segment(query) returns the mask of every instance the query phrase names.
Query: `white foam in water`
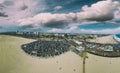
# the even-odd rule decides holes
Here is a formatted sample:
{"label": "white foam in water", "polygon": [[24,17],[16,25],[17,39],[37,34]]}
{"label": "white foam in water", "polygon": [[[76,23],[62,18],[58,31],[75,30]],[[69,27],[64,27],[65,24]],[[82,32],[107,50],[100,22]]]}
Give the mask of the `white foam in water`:
{"label": "white foam in water", "polygon": [[120,42],[120,37],[119,37],[116,35],[113,36],[113,37],[116,41]]}

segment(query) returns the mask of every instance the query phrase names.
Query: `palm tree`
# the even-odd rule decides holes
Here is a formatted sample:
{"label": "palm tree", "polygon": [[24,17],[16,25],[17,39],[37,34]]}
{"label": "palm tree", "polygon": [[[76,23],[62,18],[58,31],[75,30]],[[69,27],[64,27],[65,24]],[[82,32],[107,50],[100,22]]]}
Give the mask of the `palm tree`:
{"label": "palm tree", "polygon": [[86,43],[86,39],[84,39],[83,45],[84,45],[83,58],[83,73],[87,73],[85,71],[86,69],[85,64],[86,64],[87,52]]}
{"label": "palm tree", "polygon": [[85,67],[87,55],[87,52],[85,50],[83,53],[83,73],[85,73],[86,67]]}
{"label": "palm tree", "polygon": [[86,73],[86,64],[85,66],[86,62],[86,58],[88,58],[87,54],[86,41],[85,39],[83,43],[84,49],[85,50],[81,53],[79,53],[79,56],[81,56],[83,60],[82,65],[83,63],[82,68],[83,73]]}
{"label": "palm tree", "polygon": [[[78,54],[78,55],[82,57],[83,61],[83,73],[86,73],[86,67],[85,66],[86,62],[86,58],[88,58],[87,53],[86,43],[86,39],[84,37],[83,48],[84,46],[84,51],[76,54]],[[76,49],[77,46],[72,44],[70,40],[69,42],[66,38],[65,41],[66,41],[73,46],[74,49],[72,50]],[[78,45],[77,42],[76,44]]]}

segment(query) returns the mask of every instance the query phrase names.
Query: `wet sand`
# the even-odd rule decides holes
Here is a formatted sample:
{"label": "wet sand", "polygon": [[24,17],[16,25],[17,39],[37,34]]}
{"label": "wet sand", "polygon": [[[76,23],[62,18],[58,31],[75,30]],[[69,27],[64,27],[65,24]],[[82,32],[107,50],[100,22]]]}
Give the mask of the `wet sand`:
{"label": "wet sand", "polygon": [[[46,58],[40,58],[27,55],[29,54],[24,53],[22,49],[20,47],[21,44],[24,44],[29,42],[34,41],[34,40],[17,37],[5,36],[0,36],[0,73],[82,73],[82,58],[74,53],[75,52],[71,52],[71,51],[56,57],[50,58],[44,59]],[[88,55],[89,58],[86,61],[86,73],[119,73],[120,71],[119,67],[120,65],[120,58],[106,58],[93,55],[89,54]]]}

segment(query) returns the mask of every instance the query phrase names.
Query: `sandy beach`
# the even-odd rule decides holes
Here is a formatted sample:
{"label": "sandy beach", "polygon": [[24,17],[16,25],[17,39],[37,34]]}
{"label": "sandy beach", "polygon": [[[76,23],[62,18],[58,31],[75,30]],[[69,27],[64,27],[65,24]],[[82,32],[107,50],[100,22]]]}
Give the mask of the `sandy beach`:
{"label": "sandy beach", "polygon": [[59,56],[53,57],[54,58],[49,58],[45,59],[45,58],[34,57],[27,54],[20,48],[21,43],[22,44],[28,43],[30,42],[35,40],[32,40],[23,38],[7,36],[2,36],[0,40],[0,73],[80,73],[81,69],[80,71],[80,65],[81,65],[79,61],[82,61],[81,58],[78,58],[78,55],[74,54],[76,53],[70,52],[66,53]]}
{"label": "sandy beach", "polygon": [[[71,51],[56,57],[50,58],[45,59],[45,58],[34,57],[27,54],[23,52],[23,51],[20,47],[21,44],[24,44],[30,42],[35,40],[33,40],[17,37],[5,36],[1,36],[0,41],[0,73],[82,73],[82,58],[73,52],[71,52]],[[86,61],[86,73],[119,73],[120,71],[119,66],[120,68],[120,58],[111,58],[101,57],[89,54],[88,55],[88,59]]]}
{"label": "sandy beach", "polygon": [[88,55],[89,59],[87,60],[86,65],[86,70],[87,72],[85,73],[119,73],[120,71],[119,67],[120,65],[120,58],[109,58],[97,56],[89,54]]}
{"label": "sandy beach", "polygon": [[93,40],[89,39],[88,41],[93,42],[106,44],[107,43],[112,44],[116,44],[117,42],[113,39],[113,35],[108,35],[110,36],[99,37],[95,39],[91,39]]}

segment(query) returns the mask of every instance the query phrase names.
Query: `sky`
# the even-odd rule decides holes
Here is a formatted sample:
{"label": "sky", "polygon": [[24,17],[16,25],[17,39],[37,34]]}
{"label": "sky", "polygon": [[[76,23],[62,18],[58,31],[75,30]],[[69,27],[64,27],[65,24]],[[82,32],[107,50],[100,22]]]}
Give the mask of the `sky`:
{"label": "sky", "polygon": [[57,33],[77,33],[82,34],[80,33],[91,34],[120,34],[120,0],[49,0],[51,1],[47,0],[0,0],[0,32],[20,31],[40,32]]}

